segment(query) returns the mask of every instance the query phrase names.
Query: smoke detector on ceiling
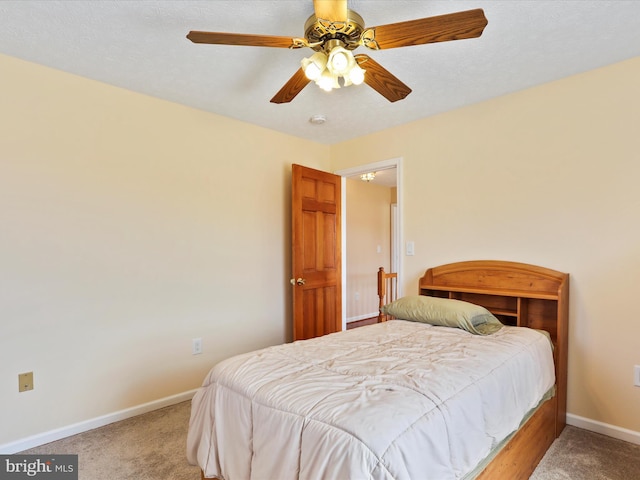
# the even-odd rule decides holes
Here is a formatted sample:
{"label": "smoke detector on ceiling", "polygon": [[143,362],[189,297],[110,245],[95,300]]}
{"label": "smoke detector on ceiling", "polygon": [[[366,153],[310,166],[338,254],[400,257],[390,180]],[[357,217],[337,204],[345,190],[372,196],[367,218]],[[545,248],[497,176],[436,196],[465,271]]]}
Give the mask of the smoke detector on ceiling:
{"label": "smoke detector on ceiling", "polygon": [[327,117],[325,115],[321,114],[315,114],[310,117],[309,120],[310,123],[315,125],[319,125],[323,124],[327,121]]}

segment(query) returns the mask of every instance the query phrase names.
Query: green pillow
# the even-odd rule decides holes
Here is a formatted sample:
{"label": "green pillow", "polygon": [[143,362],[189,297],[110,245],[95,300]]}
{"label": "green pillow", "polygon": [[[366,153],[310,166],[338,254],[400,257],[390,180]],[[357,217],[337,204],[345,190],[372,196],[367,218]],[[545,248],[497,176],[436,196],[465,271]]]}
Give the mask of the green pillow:
{"label": "green pillow", "polygon": [[382,307],[381,312],[399,319],[428,323],[432,325],[460,328],[474,334],[485,335],[497,332],[503,326],[499,320],[484,307],[467,302],[453,299],[424,296],[406,296]]}

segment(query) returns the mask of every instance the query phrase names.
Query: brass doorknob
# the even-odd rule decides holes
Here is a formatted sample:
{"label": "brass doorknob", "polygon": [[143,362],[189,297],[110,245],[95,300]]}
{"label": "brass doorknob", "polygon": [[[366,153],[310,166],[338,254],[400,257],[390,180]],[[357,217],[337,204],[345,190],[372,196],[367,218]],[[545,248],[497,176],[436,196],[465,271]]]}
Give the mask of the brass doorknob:
{"label": "brass doorknob", "polygon": [[298,278],[297,280],[291,277],[290,282],[293,285],[303,286],[306,282],[306,280],[302,278]]}

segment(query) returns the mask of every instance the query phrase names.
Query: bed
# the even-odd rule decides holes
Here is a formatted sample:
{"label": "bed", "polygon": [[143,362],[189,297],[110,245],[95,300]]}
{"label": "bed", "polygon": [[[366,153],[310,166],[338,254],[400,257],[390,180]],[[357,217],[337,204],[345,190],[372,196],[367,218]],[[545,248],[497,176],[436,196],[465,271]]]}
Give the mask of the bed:
{"label": "bed", "polygon": [[415,479],[420,478],[526,479],[565,425],[568,298],[569,275],[542,267],[506,261],[468,261],[428,269],[419,281],[417,293],[408,300],[437,305],[482,309],[505,325],[489,334],[470,330],[495,326],[493,320],[464,329],[398,318],[377,324],[235,356],[215,365],[194,397],[187,443],[187,459],[202,468],[202,478],[238,479],[337,478]]}

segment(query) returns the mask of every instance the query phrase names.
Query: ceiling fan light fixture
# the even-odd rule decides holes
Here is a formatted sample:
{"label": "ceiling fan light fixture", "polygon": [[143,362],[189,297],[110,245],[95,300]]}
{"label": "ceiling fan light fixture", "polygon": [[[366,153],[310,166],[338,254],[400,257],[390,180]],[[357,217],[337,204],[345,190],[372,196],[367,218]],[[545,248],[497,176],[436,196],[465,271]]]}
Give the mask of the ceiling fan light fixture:
{"label": "ceiling fan light fixture", "polygon": [[331,48],[328,55],[323,52],[317,52],[309,58],[304,58],[301,62],[302,68],[307,78],[314,81],[321,88],[326,91],[330,91],[335,88],[340,88],[339,78],[343,78],[343,86],[358,85],[364,81],[364,71],[358,64],[352,52],[348,50],[341,45],[336,45]]}

